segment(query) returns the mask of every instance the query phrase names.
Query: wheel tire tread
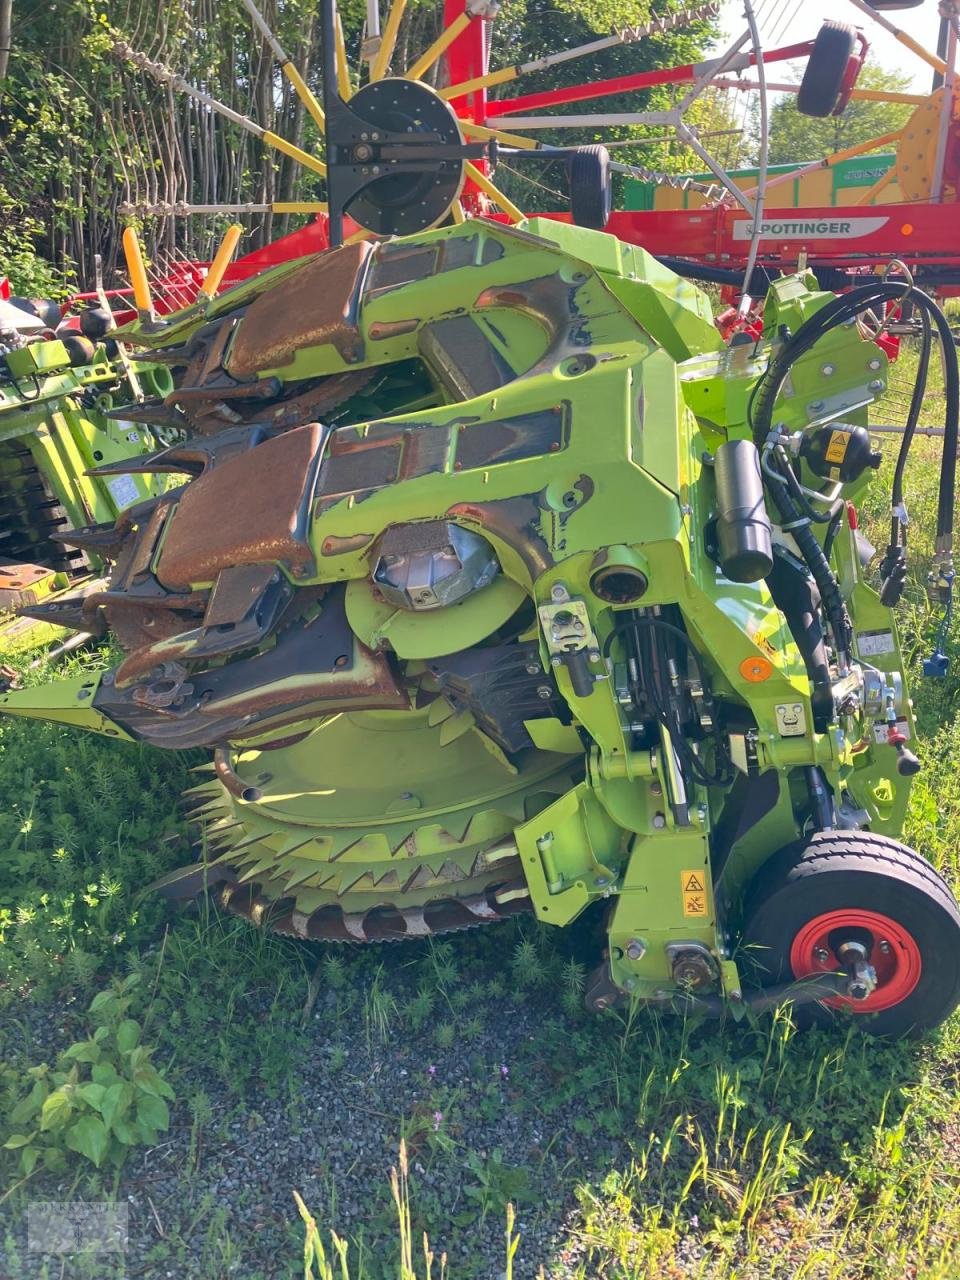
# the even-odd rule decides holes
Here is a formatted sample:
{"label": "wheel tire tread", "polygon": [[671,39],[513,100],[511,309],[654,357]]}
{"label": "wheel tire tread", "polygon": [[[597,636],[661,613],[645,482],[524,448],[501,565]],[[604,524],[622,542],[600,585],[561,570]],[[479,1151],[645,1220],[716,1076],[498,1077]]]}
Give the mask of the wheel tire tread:
{"label": "wheel tire tread", "polygon": [[[755,922],[763,917],[764,910],[783,911],[791,893],[813,878],[834,873],[842,875],[883,875],[889,880],[897,881],[924,900],[929,910],[943,912],[943,928],[953,926],[960,935],[960,907],[945,880],[930,863],[917,852],[891,838],[873,832],[832,831],[819,833],[806,841],[795,842],[774,855],[759,872],[747,895],[742,914],[741,938],[755,937]],[[951,989],[940,992],[940,1007],[950,1010],[960,1003],[960,970],[958,966]],[[873,1015],[889,1028],[900,1005]],[[912,1028],[907,1023],[894,1033],[912,1035],[932,1022],[922,1020]],[[817,1016],[812,1006],[801,1009],[802,1021],[815,1021]]]}
{"label": "wheel tire tread", "polygon": [[[846,72],[847,64],[855,48],[855,30],[851,25],[831,20],[825,20],[818,31],[797,95],[797,108],[800,113],[815,118],[828,118],[836,108]],[[827,102],[823,93],[825,77],[829,77],[827,83],[836,81],[836,88]]]}

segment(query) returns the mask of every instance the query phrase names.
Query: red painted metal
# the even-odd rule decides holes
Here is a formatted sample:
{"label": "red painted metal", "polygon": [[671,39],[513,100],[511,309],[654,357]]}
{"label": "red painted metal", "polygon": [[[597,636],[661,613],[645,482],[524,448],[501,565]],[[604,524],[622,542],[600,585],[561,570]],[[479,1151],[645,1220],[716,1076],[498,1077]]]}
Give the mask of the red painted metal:
{"label": "red painted metal", "polygon": [[[911,266],[960,266],[960,246],[955,205],[897,203],[871,206],[823,207],[804,209],[768,209],[764,216],[765,234],[760,243],[759,264],[792,270],[800,253],[805,252],[810,263],[865,270],[896,256]],[[732,269],[744,266],[749,249],[749,217],[741,208],[726,205],[696,210],[617,211],[612,214],[606,230],[627,242],[640,245],[656,256],[676,257]],[[570,215],[566,212],[543,215],[570,222]]]}
{"label": "red painted metal", "polygon": [[922,960],[918,944],[909,931],[892,918],[877,912],[844,908],[825,913],[807,922],[794,938],[790,952],[790,965],[795,978],[843,970],[843,965],[834,950],[846,940],[864,941],[868,946],[870,962],[876,971],[878,987],[865,999],[857,1002],[841,996],[825,1000],[825,1004],[859,1013],[874,1013],[892,1007],[907,998],[915,988],[921,976]]}
{"label": "red painted metal", "polygon": [[[489,102],[486,107],[486,116],[492,121],[494,117],[528,112],[566,103],[587,100],[669,84],[683,84],[693,82],[709,64],[702,62],[615,77],[602,81],[577,84],[543,92]],[[812,48],[812,42],[808,41],[765,52],[762,57],[764,63],[807,56]],[[755,54],[749,56],[749,65],[756,65]]]}

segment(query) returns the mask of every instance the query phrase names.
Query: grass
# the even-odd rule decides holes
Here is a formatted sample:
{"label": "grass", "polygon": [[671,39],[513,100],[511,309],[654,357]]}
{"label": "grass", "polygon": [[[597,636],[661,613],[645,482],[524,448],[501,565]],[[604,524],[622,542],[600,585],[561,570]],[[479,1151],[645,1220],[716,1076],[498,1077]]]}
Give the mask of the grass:
{"label": "grass", "polygon": [[[918,1044],[887,1045],[848,1030],[796,1034],[788,1016],[708,1027],[635,1008],[594,1019],[579,1008],[586,964],[596,940],[592,919],[559,934],[520,924],[402,948],[310,949],[260,934],[203,906],[170,917],[139,888],[185,856],[177,801],[190,761],[28,723],[0,723],[0,1091],[11,1089],[31,1064],[87,1033],[83,1010],[113,977],[137,973],[135,1016],[176,1093],[173,1125],[179,1193],[153,1207],[150,1243],[126,1260],[131,1274],[152,1277],[301,1276],[358,1280],[508,1276],[616,1280],[955,1280],[960,1273],[960,1018]],[[906,838],[960,884],[960,647],[956,621],[949,642],[954,664],[946,681],[920,681],[915,674],[935,621],[922,586],[930,557],[938,441],[919,439],[909,471],[912,575],[900,622],[912,667],[924,769],[914,789]],[[346,1208],[353,1176],[336,1175],[320,1140],[312,1187],[292,1181],[303,1173],[272,1155],[286,1208],[273,1221],[253,1190],[217,1191],[233,1166],[236,1133],[262,1135],[265,1161],[275,1126],[294,1139],[312,1132],[305,1090],[325,1100],[322,1117],[354,1117],[376,1149],[356,1158],[366,1171],[360,1207]],[[84,1171],[63,1185],[38,1176],[0,1202],[0,1275],[40,1275],[17,1230],[29,1199],[150,1194],[150,1163],[117,1175]],[[868,536],[883,549],[890,461],[861,513]],[[300,1020],[312,978],[318,1000],[305,1031]],[[13,1163],[1,1167],[7,1192],[16,1182]],[[113,1275],[93,1266],[70,1274]],[[935,395],[924,420],[938,420]],[[345,1126],[339,1147],[355,1141]]]}

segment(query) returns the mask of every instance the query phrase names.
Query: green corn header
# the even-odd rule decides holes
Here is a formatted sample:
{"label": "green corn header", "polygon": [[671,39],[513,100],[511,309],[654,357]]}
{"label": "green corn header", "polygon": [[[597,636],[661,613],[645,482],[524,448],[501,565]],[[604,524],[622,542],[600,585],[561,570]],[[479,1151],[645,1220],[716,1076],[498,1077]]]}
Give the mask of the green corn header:
{"label": "green corn header", "polygon": [[[29,450],[71,447],[95,464],[84,498],[57,491],[77,528],[70,542],[111,562],[109,585],[96,596],[34,604],[30,616],[117,637],[124,660],[99,676],[5,694],[0,709],[171,749],[209,748],[212,762],[194,792],[199,860],[163,883],[171,897],[207,891],[255,923],[304,939],[356,942],[427,936],[530,912],[545,925],[565,926],[589,910],[602,914],[608,940],[586,995],[597,1010],[628,997],[712,1014],[792,998],[807,1019],[852,1009],[879,1031],[903,1033],[942,1020],[958,1000],[958,915],[946,888],[924,861],[897,842],[917,758],[892,604],[901,557],[887,549],[883,604],[864,567],[872,558],[851,514],[877,463],[865,424],[868,407],[886,389],[887,357],[855,318],[867,294],[835,299],[804,273],[776,281],[765,304],[763,338],[721,343],[704,293],[610,235],[537,219],[513,228],[478,220],[376,245],[355,244],[275,268],[204,305],[124,333],[177,387],[122,410],[127,422],[167,422],[177,441],[137,457],[142,427],[86,429],[82,411],[40,405]],[[139,499],[114,522],[107,492],[119,475]],[[98,395],[93,365],[82,393]]]}

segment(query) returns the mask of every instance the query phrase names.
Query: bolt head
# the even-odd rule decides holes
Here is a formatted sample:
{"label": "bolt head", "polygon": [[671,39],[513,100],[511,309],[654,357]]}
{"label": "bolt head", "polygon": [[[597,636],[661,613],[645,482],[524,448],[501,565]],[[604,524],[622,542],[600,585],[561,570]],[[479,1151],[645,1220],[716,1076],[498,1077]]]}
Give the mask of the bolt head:
{"label": "bolt head", "polygon": [[628,943],[626,949],[626,955],[632,961],[638,961],[643,957],[646,951],[646,946],[642,939],[631,939]]}
{"label": "bolt head", "polygon": [[568,597],[567,589],[563,583],[555,583],[551,588],[551,598],[555,601],[565,601]]}
{"label": "bolt head", "polygon": [[662,829],[666,827],[666,817],[662,812],[658,812],[653,815],[652,824],[655,829]]}
{"label": "bolt head", "polygon": [[548,700],[552,697],[552,692],[549,686],[542,685],[537,687],[537,695],[542,700]]}
{"label": "bolt head", "polygon": [[881,940],[879,943],[879,949],[882,954],[890,954],[892,950],[891,944],[886,940]]}
{"label": "bolt head", "polygon": [[817,947],[814,952],[814,957],[818,963],[825,964],[829,959],[829,951],[823,947]]}

